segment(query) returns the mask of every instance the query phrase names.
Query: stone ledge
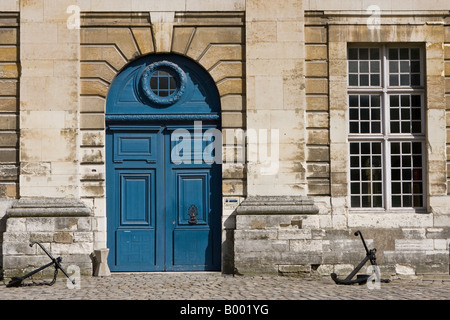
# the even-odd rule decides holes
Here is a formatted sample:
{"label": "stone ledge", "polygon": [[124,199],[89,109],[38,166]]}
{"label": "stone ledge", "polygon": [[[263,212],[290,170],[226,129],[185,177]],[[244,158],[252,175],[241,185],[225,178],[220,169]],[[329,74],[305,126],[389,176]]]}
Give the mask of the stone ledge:
{"label": "stone ledge", "polygon": [[250,196],[245,199],[236,210],[237,215],[274,215],[297,214],[319,214],[319,208],[315,205],[313,200],[304,196]]}
{"label": "stone ledge", "polygon": [[86,217],[91,215],[91,211],[82,201],[75,199],[44,198],[46,199],[21,199],[16,201],[11,208],[6,211],[7,218],[30,217]]}

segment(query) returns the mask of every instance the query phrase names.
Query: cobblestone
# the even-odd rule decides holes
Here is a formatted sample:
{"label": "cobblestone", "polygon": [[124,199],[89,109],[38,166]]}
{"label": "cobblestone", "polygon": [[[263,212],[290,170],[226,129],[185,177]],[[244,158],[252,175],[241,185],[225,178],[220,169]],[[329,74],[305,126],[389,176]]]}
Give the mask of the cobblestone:
{"label": "cobblestone", "polygon": [[79,288],[69,288],[65,278],[59,278],[53,286],[25,286],[17,288],[7,288],[6,284],[9,279],[0,284],[0,300],[450,300],[450,280],[394,280],[389,283],[381,283],[379,288],[370,289],[367,285],[336,285],[331,279],[307,279],[279,276],[232,276],[208,272],[197,273],[114,273],[109,277],[82,277],[79,282]]}

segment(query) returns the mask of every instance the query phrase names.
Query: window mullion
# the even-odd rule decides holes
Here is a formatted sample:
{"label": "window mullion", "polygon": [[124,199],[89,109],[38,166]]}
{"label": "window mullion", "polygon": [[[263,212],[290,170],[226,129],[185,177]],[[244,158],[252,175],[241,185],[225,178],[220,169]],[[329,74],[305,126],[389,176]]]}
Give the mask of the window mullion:
{"label": "window mullion", "polygon": [[388,75],[387,50],[386,46],[382,46],[382,69],[383,84],[382,88],[383,102],[382,106],[383,110],[383,152],[383,182],[384,202],[385,210],[389,210],[391,206],[391,201],[390,197],[391,191],[390,180],[390,158],[388,137],[390,128],[389,129],[390,118],[389,111],[388,86]]}

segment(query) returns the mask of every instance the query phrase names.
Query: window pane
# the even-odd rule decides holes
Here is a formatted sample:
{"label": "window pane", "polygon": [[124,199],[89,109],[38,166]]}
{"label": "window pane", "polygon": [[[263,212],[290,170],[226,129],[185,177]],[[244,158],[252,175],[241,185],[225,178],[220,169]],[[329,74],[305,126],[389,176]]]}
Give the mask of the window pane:
{"label": "window pane", "polygon": [[379,86],[381,82],[380,80],[381,64],[381,60],[379,52],[379,48],[371,48],[369,52],[369,48],[349,48],[348,53],[348,79],[350,86]]}
{"label": "window pane", "polygon": [[382,201],[382,197],[380,196],[374,196],[373,199],[373,207],[377,207],[381,208],[383,205]]}
{"label": "window pane", "polygon": [[359,96],[360,98],[360,106],[363,107],[367,107],[371,104],[369,104],[370,99],[368,95],[361,95]]}
{"label": "window pane", "polygon": [[366,95],[349,95],[349,112],[350,122],[349,127],[351,133],[381,133],[381,107],[380,102],[381,99],[379,95]]}
{"label": "window pane", "polygon": [[350,153],[353,154],[359,154],[359,143],[351,143],[350,146]]}
{"label": "window pane", "polygon": [[400,48],[400,59],[409,59],[409,49],[407,48]]}
{"label": "window pane", "polygon": [[354,194],[360,194],[360,183],[351,183],[351,193]]}
{"label": "window pane", "polygon": [[370,123],[368,122],[361,122],[360,125],[360,133],[370,133]]}
{"label": "window pane", "polygon": [[359,50],[359,60],[368,60],[369,58],[368,52],[369,54],[369,52],[367,48],[362,48],[360,49]]}
{"label": "window pane", "polygon": [[391,122],[390,128],[390,132],[393,133],[400,133],[400,126],[398,122]]}
{"label": "window pane", "polygon": [[392,206],[395,207],[401,207],[401,196],[392,196]]}
{"label": "window pane", "polygon": [[[382,146],[381,142],[350,142],[350,152],[362,151],[359,156],[353,155],[351,157],[351,170],[350,174],[351,182],[350,190],[351,196],[351,206],[360,208],[381,207],[383,206],[383,170],[381,165],[382,153]],[[361,159],[360,164],[355,159],[353,162],[352,158]]]}
{"label": "window pane", "polygon": [[420,61],[412,61],[411,64],[411,72],[415,73],[419,73],[420,71]]}
{"label": "window pane", "polygon": [[351,206],[354,207],[358,207],[362,206],[360,204],[360,197],[358,196],[352,196],[351,199]]}
{"label": "window pane", "polygon": [[422,154],[422,143],[418,142],[414,142],[413,144],[412,142],[413,150],[413,154]]}
{"label": "window pane", "polygon": [[400,85],[404,86],[408,86],[410,83],[410,78],[409,74],[401,74],[400,77]]}
{"label": "window pane", "polygon": [[370,154],[370,143],[361,143],[361,154]]}
{"label": "window pane", "polygon": [[380,105],[380,96],[378,95],[372,95],[370,96],[371,100],[371,106],[375,107],[379,107]]}
{"label": "window pane", "polygon": [[391,190],[393,194],[401,194],[401,183],[395,182],[393,182],[392,185]]}
{"label": "window pane", "polygon": [[399,154],[400,152],[400,143],[391,143],[391,154]]}
{"label": "window pane", "polygon": [[372,122],[371,125],[371,132],[374,133],[381,133],[381,124],[376,122]]}
{"label": "window pane", "polygon": [[400,162],[401,164],[400,158],[401,160],[400,156],[392,156],[391,159],[391,166],[394,167],[400,167]]}
{"label": "window pane", "polygon": [[397,61],[390,61],[389,64],[389,73],[397,73],[399,72],[398,63]]}
{"label": "window pane", "polygon": [[420,59],[420,49],[418,48],[411,48],[411,59]]}
{"label": "window pane", "polygon": [[370,119],[370,115],[369,110],[368,108],[361,108],[360,111],[360,119],[363,120],[368,120]]}
{"label": "window pane", "polygon": [[389,61],[388,63],[389,69],[388,71],[389,75],[389,86],[420,86],[420,72],[421,68],[420,61],[420,48],[390,48],[388,57]]}
{"label": "window pane", "polygon": [[[423,207],[423,197],[424,197],[422,185],[423,184],[422,177],[423,173],[422,168],[422,153],[415,154],[416,151],[421,151],[422,142],[412,142],[406,141],[402,142],[391,142],[391,177],[392,207],[414,207],[419,208]],[[416,206],[416,204],[420,204],[420,206]],[[397,197],[396,195],[402,195]]]}
{"label": "window pane", "polygon": [[[391,133],[402,133],[407,134],[412,133],[416,134],[418,133],[422,133],[422,126],[421,122],[422,118],[422,109],[420,106],[421,100],[421,96],[419,95],[401,94],[403,95],[391,95],[389,101],[390,99],[390,125]],[[419,107],[413,107],[413,104],[417,104]]]}
{"label": "window pane", "polygon": [[361,74],[360,77],[360,86],[369,86],[369,76],[366,74]]}
{"label": "window pane", "polygon": [[390,75],[389,78],[389,82],[390,86],[398,86],[399,84],[399,79],[398,75]]}
{"label": "window pane", "polygon": [[349,69],[349,73],[358,73],[358,63],[355,61],[349,61],[349,65],[348,63]]}
{"label": "window pane", "polygon": [[371,111],[371,119],[374,120],[379,120],[381,119],[380,110],[381,109],[376,109],[372,108]]}
{"label": "window pane", "polygon": [[351,60],[357,60],[358,58],[358,49],[354,48],[350,48],[348,51],[348,59]]}
{"label": "window pane", "polygon": [[420,74],[412,74],[411,77],[411,86],[420,86]]}
{"label": "window pane", "polygon": [[418,107],[422,106],[421,105],[421,96],[419,95],[411,95],[411,106]]}
{"label": "window pane", "polygon": [[349,77],[349,85],[352,86],[358,86],[358,75],[356,74],[350,74]]}
{"label": "window pane", "polygon": [[389,49],[389,59],[392,60],[397,60],[398,58],[398,49]]}
{"label": "window pane", "polygon": [[[356,181],[358,181],[360,180],[360,170],[352,169],[351,172],[351,180]],[[359,182],[358,182],[358,186],[359,186]],[[360,191],[356,192],[359,193],[359,192]]]}
{"label": "window pane", "polygon": [[380,62],[378,61],[371,61],[370,64],[370,72],[375,73],[379,73],[380,71]]}
{"label": "window pane", "polygon": [[403,207],[411,207],[412,205],[412,197],[409,195],[405,195],[407,196],[403,196]]}
{"label": "window pane", "polygon": [[381,143],[372,143],[372,154],[381,154]]}
{"label": "window pane", "polygon": [[372,166],[375,167],[380,167],[382,166],[382,162],[381,157],[377,156],[373,156],[372,159]]}
{"label": "window pane", "polygon": [[412,133],[421,133],[422,131],[422,127],[421,122],[415,121],[413,122],[412,123]]}
{"label": "window pane", "polygon": [[418,195],[415,195],[413,196],[414,202],[413,206],[416,207],[423,207],[423,197]]}
{"label": "window pane", "polygon": [[379,55],[380,49],[376,48],[371,48],[370,51],[370,59],[372,60],[376,60],[380,59],[380,53]]}
{"label": "window pane", "polygon": [[369,62],[367,61],[360,61],[359,66],[360,68],[359,72],[362,73],[368,73],[369,71]]}
{"label": "window pane", "polygon": [[380,85],[380,81],[379,78],[380,78],[379,74],[371,74],[370,79],[370,85],[373,86],[378,86]]}
{"label": "window pane", "polygon": [[409,61],[400,61],[400,72],[405,72],[409,73],[410,69],[409,65]]}

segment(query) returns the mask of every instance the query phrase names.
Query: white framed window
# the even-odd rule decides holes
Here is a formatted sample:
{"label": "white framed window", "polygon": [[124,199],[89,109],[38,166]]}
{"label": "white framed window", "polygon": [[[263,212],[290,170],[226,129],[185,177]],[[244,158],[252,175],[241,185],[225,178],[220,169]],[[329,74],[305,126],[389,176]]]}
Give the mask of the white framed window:
{"label": "white framed window", "polygon": [[364,45],[348,47],[348,61],[349,160],[350,202],[352,210],[367,209],[384,211],[403,210],[424,210],[426,205],[425,144],[425,116],[424,55],[423,48],[416,45],[391,44],[387,45],[373,46]]}

